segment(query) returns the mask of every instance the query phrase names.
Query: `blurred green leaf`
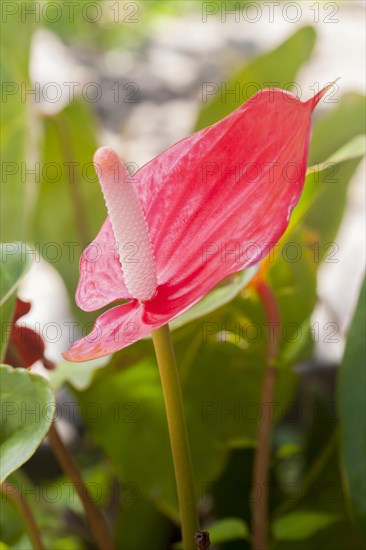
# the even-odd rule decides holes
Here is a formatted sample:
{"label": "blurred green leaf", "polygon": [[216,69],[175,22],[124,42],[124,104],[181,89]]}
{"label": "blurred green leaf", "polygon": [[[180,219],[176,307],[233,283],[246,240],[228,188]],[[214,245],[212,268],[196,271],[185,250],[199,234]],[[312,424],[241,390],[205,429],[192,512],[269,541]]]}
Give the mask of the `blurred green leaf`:
{"label": "blurred green leaf", "polygon": [[[189,433],[197,432],[197,445],[193,453],[197,453],[197,463],[199,459],[198,454],[204,452],[198,441],[216,440],[214,447],[219,448],[226,447],[246,447],[255,445],[257,429],[257,423],[260,417],[268,412],[261,409],[260,402],[264,360],[258,361],[261,353],[265,354],[265,337],[261,338],[260,352],[251,356],[245,353],[238,353],[238,346],[228,341],[216,342],[210,332],[213,327],[202,325],[202,336],[203,342],[194,360],[191,365],[188,373],[183,371],[183,392],[186,397],[187,416],[192,425]],[[274,400],[276,404],[271,412],[274,420],[281,414],[282,406],[287,402],[289,394],[292,390],[294,379],[291,373],[279,374],[278,383]],[[230,324],[226,324],[226,328],[230,331]]]}
{"label": "blurred green leaf", "polygon": [[297,360],[303,359],[307,354],[307,349],[310,335],[309,320],[316,303],[316,275],[317,263],[309,246],[307,232],[299,228],[288,236],[285,234],[279,243],[277,251],[272,264],[269,257],[269,265],[268,278],[277,300],[280,309],[281,327],[280,353],[277,362],[282,366],[292,364]]}
{"label": "blurred green leaf", "polygon": [[242,519],[238,518],[226,518],[217,521],[208,527],[206,528],[209,532],[210,538],[212,544],[221,544],[230,541],[240,539],[247,539],[249,536],[249,532],[248,527]]}
{"label": "blurred green leaf", "polygon": [[[289,226],[286,232],[286,238],[290,235],[293,230],[297,228],[300,224],[304,224],[304,219],[312,216],[312,211],[317,211],[317,200],[324,202],[321,198],[324,193],[327,197],[334,191],[337,196],[337,190],[336,186],[339,182],[339,173],[344,171],[341,164],[333,163],[325,163],[316,167],[311,167],[307,173],[302,195],[291,216]],[[335,222],[336,228],[332,232],[336,232],[339,223],[342,215],[342,210],[341,214]],[[352,173],[350,173],[346,182],[346,188],[351,178]],[[355,167],[357,162],[353,161]],[[352,158],[346,160],[351,160]]]}
{"label": "blurred green leaf", "polygon": [[357,516],[365,517],[366,513],[366,418],[365,414],[366,406],[366,382],[365,363],[366,349],[365,345],[366,319],[365,309],[366,305],[366,285],[364,281],[351,325],[348,332],[346,348],[339,373],[338,382],[338,395],[341,432],[341,445],[343,462],[352,503]]}
{"label": "blurred green leaf", "polygon": [[329,168],[329,164],[333,163],[340,163],[350,159],[352,159],[364,156],[366,151],[366,138],[365,134],[361,134],[352,138],[349,142],[344,145],[334,153],[323,163],[321,163],[312,167],[308,168],[307,173],[312,172],[318,170],[323,170]]}
{"label": "blurred green leaf", "polygon": [[[123,483],[119,486],[121,503],[116,524],[116,547],[126,550],[139,550],[144,549],[155,550],[159,550],[170,547],[170,541],[174,527],[167,517],[162,515],[151,502],[145,498],[141,491],[134,490],[135,486],[133,484]],[[141,529],[141,520],[143,517],[144,529]]]}
{"label": "blurred green leaf", "polygon": [[[314,122],[311,142],[311,150],[317,150],[317,157],[310,152],[309,157],[310,168],[308,169],[303,192],[299,202],[292,213],[288,230],[286,231],[285,238],[296,228],[299,223],[304,223],[310,229],[319,233],[323,238],[323,246],[335,236],[342,218],[346,202],[346,196],[348,185],[361,157],[365,155],[365,135],[360,132],[365,132],[365,126],[363,122],[364,112],[364,96],[348,94],[341,98],[339,104]],[[318,258],[325,256],[326,250],[322,250]],[[347,127],[345,140],[343,129],[345,123]],[[317,164],[313,164],[316,157],[320,160]],[[324,211],[328,213],[324,217]]]}
{"label": "blurred green leaf", "polygon": [[77,537],[73,536],[66,536],[68,537],[63,537],[55,540],[52,544],[52,546],[49,550],[82,550],[83,546],[81,542]]}
{"label": "blurred green leaf", "polygon": [[35,485],[31,483],[21,468],[10,474],[6,481],[12,486],[5,490],[1,496],[0,531],[0,539],[9,546],[6,547],[16,550],[25,549],[33,550],[32,544],[27,534],[23,519],[9,498],[7,498],[7,493],[12,491],[12,487],[19,492],[31,508],[34,514],[37,525],[42,529],[43,525],[41,520],[43,511],[42,506],[43,503],[36,491]]}
{"label": "blurred green leaf", "polygon": [[[222,93],[219,93],[201,109],[196,126],[196,130],[206,127],[225,117],[253,95],[259,89],[268,87],[287,88],[292,84],[297,73],[305,61],[309,59],[316,40],[316,34],[313,27],[307,26],[297,31],[277,48],[258,57],[236,72],[227,82],[222,84]],[[232,90],[239,86],[241,94],[225,93],[225,89]]]}
{"label": "blurred green leaf", "polygon": [[16,298],[17,289],[22,279],[31,265],[31,261],[28,254],[22,254],[24,243],[15,242],[11,243],[0,243],[1,260],[0,267],[0,300],[1,328],[0,361],[4,356],[9,333],[9,327],[13,316]]}
{"label": "blurred green leaf", "polygon": [[44,138],[40,173],[41,177],[36,205],[33,215],[31,233],[31,238],[37,243],[44,258],[48,261],[61,273],[71,295],[74,295],[78,277],[78,265],[81,251],[97,235],[105,216],[105,206],[93,163],[93,156],[97,147],[96,136],[96,126],[93,113],[88,105],[77,98],[60,112],[52,116],[43,118]]}
{"label": "blurred green leaf", "polygon": [[[317,243],[313,243],[318,247],[319,261],[336,262],[337,244],[333,242],[340,226],[347,202],[348,186],[363,154],[363,140],[360,136],[365,133],[365,107],[364,96],[356,94],[345,94],[340,100],[339,104],[324,115],[317,119],[314,124],[309,157],[309,164],[313,164],[334,158],[327,170],[313,173],[308,175],[304,193],[294,212],[295,219],[300,212],[304,225],[311,231],[318,234]],[[354,154],[351,156],[351,148]]]}
{"label": "blurred green leaf", "polygon": [[9,544],[13,544],[17,542],[24,532],[24,526],[22,521],[18,513],[15,509],[13,505],[2,494],[1,499],[0,529],[1,539]]}
{"label": "blurred green leaf", "polygon": [[302,220],[303,225],[313,234],[313,251],[318,263],[323,261],[326,263],[337,263],[338,245],[335,241],[347,204],[347,197],[349,185],[361,159],[357,158],[334,165],[336,170],[332,169],[320,172],[318,180],[313,184],[320,186],[310,207],[305,213]]}
{"label": "blurred green leaf", "polygon": [[[97,0],[90,5],[90,9],[79,2],[71,2],[69,5],[64,3],[64,0],[43,0],[48,7],[40,10],[41,24],[57,35],[66,43],[77,44],[84,46],[95,47],[99,42],[100,35],[103,31],[105,23],[108,23],[108,17],[104,17],[107,13],[113,16],[113,10],[103,10],[103,1]],[[111,23],[114,21],[111,16]],[[57,4],[61,5],[58,8]]]}
{"label": "blurred green leaf", "polygon": [[323,162],[353,139],[354,137],[365,133],[365,98],[362,94],[348,93],[341,97],[336,107],[328,111],[323,115],[320,114],[315,120],[313,127],[310,145],[308,165],[312,166]]}
{"label": "blurred green leaf", "polygon": [[86,361],[81,363],[75,363],[67,361],[64,361],[57,364],[57,368],[49,372],[49,379],[51,385],[55,390],[61,388],[65,383],[69,383],[76,389],[80,391],[84,390],[90,385],[96,370],[106,365],[109,359],[108,357],[90,361]]}
{"label": "blurred green leaf", "polygon": [[[24,165],[31,140],[34,121],[32,99],[25,95],[26,90],[32,89],[28,73],[29,56],[31,39],[36,24],[33,18],[29,18],[26,25],[22,19],[22,10],[18,9],[10,16],[4,9],[0,53],[1,57],[0,68],[2,87],[2,96],[1,147],[2,177],[1,186],[1,235],[3,241],[25,240],[26,236],[26,229],[32,191],[30,183],[24,178]],[[24,4],[24,8],[33,9],[36,3],[32,0],[27,0]]]}
{"label": "blurred green leaf", "polygon": [[[95,403],[98,411],[97,417],[83,416],[97,442],[111,459],[115,469],[122,481],[136,484],[137,488],[163,511],[176,520],[178,516],[175,485],[162,391],[158,371],[154,360],[145,359],[132,367],[115,372],[107,368],[97,373],[92,384],[85,392],[78,394],[81,410],[86,412],[90,403]],[[207,491],[222,470],[231,446],[254,446],[257,422],[262,413],[259,403],[262,373],[261,364],[247,364],[245,356],[240,354],[236,345],[226,342],[210,342],[202,347],[187,371],[182,372],[184,401],[190,442],[197,495],[202,497],[202,491]],[[286,403],[294,379],[287,371],[285,377],[280,374],[275,400],[278,405]],[[274,409],[274,419],[283,410],[277,405]],[[177,363],[181,364],[180,354]]]}
{"label": "blurred green leaf", "polygon": [[294,455],[298,455],[301,451],[301,447],[298,444],[294,443],[285,443],[277,450],[276,454],[276,458],[281,460],[282,459],[292,458]]}
{"label": "blurred green leaf", "polygon": [[[111,459],[116,470],[123,482],[133,484],[137,492],[142,491],[151,499],[161,502],[168,513],[176,514],[175,487],[163,400],[157,367],[146,360],[131,368],[125,369],[117,374],[101,375],[97,377],[89,388],[78,396],[83,416],[96,440]],[[100,412],[96,420],[85,414],[89,403],[95,403]]]}
{"label": "blurred green leaf", "polygon": [[0,443],[1,473],[0,478],[2,482],[14,471],[30,458],[41,443],[47,433],[55,411],[55,400],[54,395],[46,379],[23,369],[14,369],[6,365],[0,365],[1,388],[0,392],[2,404],[1,413],[1,438]]}
{"label": "blurred green leaf", "polygon": [[[151,38],[151,34],[155,29],[159,18],[165,18],[199,11],[201,8],[200,3],[195,0],[186,0],[182,3],[169,0],[152,1],[148,0],[136,0],[132,2],[125,0],[116,2],[99,0],[86,4],[82,2],[73,2],[64,5],[64,0],[42,0],[53,6],[53,12],[51,6],[46,10],[42,10],[41,14],[49,15],[43,18],[42,24],[68,44],[96,50],[125,49],[139,47],[142,41]],[[57,3],[62,4],[62,9],[57,10]]]}
{"label": "blurred green leaf", "polygon": [[339,515],[317,511],[302,511],[292,513],[275,520],[273,524],[273,533],[276,540],[291,541],[297,541],[309,538],[319,531],[326,528],[342,519]]}
{"label": "blurred green leaf", "polygon": [[[289,343],[282,348],[279,362],[290,363],[297,359],[304,359],[311,349],[310,317],[316,302],[316,272],[322,263],[337,263],[338,244],[334,241],[344,214],[349,184],[363,154],[364,137],[358,134],[358,124],[354,123],[352,129],[347,129],[351,140],[343,146],[338,140],[333,140],[334,122],[338,110],[347,111],[352,122],[356,108],[353,102],[349,104],[346,96],[343,105],[343,97],[340,104],[327,115],[325,124],[320,118],[315,124],[315,132],[319,123],[322,128],[322,137],[327,136],[327,154],[334,159],[326,169],[319,168],[308,173],[301,198],[292,215],[288,229],[278,244],[275,260],[269,263],[269,277],[280,305],[282,324],[295,322],[293,333],[286,334]],[[357,101],[358,117],[362,117],[362,106]],[[291,341],[296,331],[303,337]],[[341,128],[337,131],[341,134]]]}
{"label": "blurred green leaf", "polygon": [[0,303],[1,306],[16,294],[17,289],[22,279],[28,270],[31,264],[31,259],[29,258],[29,254],[24,254],[24,243],[13,242],[11,243],[0,243],[1,260],[0,265],[1,282]]}
{"label": "blurred green leaf", "polygon": [[[44,455],[41,450],[33,460],[33,466],[37,459],[37,468],[44,470],[45,480],[40,483],[33,483],[25,472],[25,468],[18,469],[9,476],[6,481],[12,485],[22,496],[32,510],[37,524],[42,534],[42,539],[47,550],[86,550],[82,540],[70,533],[74,531],[70,518],[73,512],[82,513],[82,508],[76,495],[75,489],[64,477],[50,479],[50,470],[47,463],[42,460],[49,456],[47,450]],[[2,540],[7,543],[12,550],[33,550],[32,544],[27,535],[23,521],[5,495],[2,498],[2,502],[0,518],[0,531]],[[34,470],[30,462],[27,469],[33,478]],[[90,479],[85,475],[85,469],[82,474],[88,484]],[[57,498],[54,491],[51,497],[50,486],[56,492]]]}

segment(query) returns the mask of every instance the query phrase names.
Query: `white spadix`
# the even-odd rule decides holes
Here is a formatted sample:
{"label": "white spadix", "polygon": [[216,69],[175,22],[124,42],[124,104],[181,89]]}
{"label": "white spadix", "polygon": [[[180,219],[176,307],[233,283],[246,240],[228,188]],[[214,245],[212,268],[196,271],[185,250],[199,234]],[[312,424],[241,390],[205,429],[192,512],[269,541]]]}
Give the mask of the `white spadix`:
{"label": "white spadix", "polygon": [[114,150],[108,147],[101,147],[95,154],[94,161],[106,204],[117,246],[118,253],[126,286],[132,297],[142,302],[149,300],[154,296],[157,286],[156,268],[153,250],[145,217],[129,175]]}

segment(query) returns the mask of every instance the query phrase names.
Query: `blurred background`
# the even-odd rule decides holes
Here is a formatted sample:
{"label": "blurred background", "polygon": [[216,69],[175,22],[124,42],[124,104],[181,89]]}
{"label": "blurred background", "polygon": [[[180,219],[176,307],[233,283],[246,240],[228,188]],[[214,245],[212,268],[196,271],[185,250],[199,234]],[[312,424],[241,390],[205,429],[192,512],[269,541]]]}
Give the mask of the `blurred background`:
{"label": "blurred background", "polygon": [[[281,245],[296,242],[302,254],[296,263],[283,255],[270,267],[270,276],[285,322],[302,327],[300,338],[284,338],[278,362],[282,367],[277,391],[270,478],[270,524],[273,548],[365,548],[362,530],[366,508],[364,429],[365,402],[354,394],[354,383],[362,388],[362,362],[340,383],[338,374],[365,270],[364,101],[365,75],[365,5],[363,1],[327,2],[237,2],[162,0],[72,2],[44,1],[2,2],[2,198],[1,241],[19,243],[6,251],[31,265],[17,292],[33,306],[22,321],[43,335],[47,357],[58,365],[52,372],[38,364],[31,369],[48,377],[58,394],[59,428],[78,459],[86,479],[100,489],[98,504],[106,510],[120,549],[168,548],[178,541],[176,501],[163,413],[149,342],[141,342],[109,359],[75,366],[62,361],[61,354],[77,336],[89,332],[96,315],[79,312],[74,303],[80,253],[96,235],[105,217],[105,206],[92,164],[93,153],[100,144],[115,147],[131,173],[178,140],[224,117],[262,87],[282,87],[307,100],[326,84],[340,78],[316,110],[308,165],[317,167],[306,178],[313,199],[305,208],[300,227],[292,227]],[[260,304],[250,291],[240,287],[231,303],[216,302],[211,313],[174,331],[178,360],[184,372],[184,388],[202,524],[217,522],[219,548],[249,548],[250,484],[257,419],[243,413],[236,419],[225,412],[259,400],[265,342],[237,342],[235,337],[202,339],[204,323],[263,322]],[[45,442],[24,468],[15,472],[13,482],[29,489],[49,548],[70,549],[94,548],[81,514],[80,502],[62,489],[64,480]],[[4,501],[2,523],[4,548],[29,548],[22,525]],[[102,419],[83,414],[88,403],[96,403]],[[205,418],[206,403],[214,403],[215,414]],[[353,395],[356,412],[346,414]],[[238,380],[240,364],[248,366]],[[235,517],[238,523],[220,523]]]}

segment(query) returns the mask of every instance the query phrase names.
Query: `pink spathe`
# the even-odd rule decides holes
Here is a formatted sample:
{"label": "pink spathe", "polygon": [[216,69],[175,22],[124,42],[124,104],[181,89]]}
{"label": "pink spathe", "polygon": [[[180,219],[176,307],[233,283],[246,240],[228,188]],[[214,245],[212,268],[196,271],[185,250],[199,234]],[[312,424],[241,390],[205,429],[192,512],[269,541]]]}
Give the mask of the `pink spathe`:
{"label": "pink spathe", "polygon": [[184,139],[163,152],[139,170],[133,177],[129,177],[116,155],[110,148],[101,148],[95,155],[96,168],[99,175],[109,214],[98,235],[81,257],[79,283],[76,295],[77,305],[87,311],[93,311],[124,298],[130,302],[110,309],[98,318],[91,333],[73,344],[63,356],[72,361],[84,361],[110,354],[138,340],[171,320],[192,306],[227,276],[250,266],[265,257],[285,231],[292,210],[299,200],[304,183],[311,126],[311,113],[327,88],[306,103],[284,90],[262,90],[223,120]]}

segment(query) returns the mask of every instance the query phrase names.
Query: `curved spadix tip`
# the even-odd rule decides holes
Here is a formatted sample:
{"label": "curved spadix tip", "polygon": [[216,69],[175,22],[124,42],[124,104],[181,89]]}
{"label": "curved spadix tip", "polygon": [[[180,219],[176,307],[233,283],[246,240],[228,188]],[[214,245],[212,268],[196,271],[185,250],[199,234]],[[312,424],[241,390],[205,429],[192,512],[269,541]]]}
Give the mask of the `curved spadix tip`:
{"label": "curved spadix tip", "polygon": [[113,164],[115,162],[120,160],[116,152],[112,147],[104,146],[99,148],[98,148],[95,153],[93,159],[95,164],[99,166],[107,165],[111,163]]}

